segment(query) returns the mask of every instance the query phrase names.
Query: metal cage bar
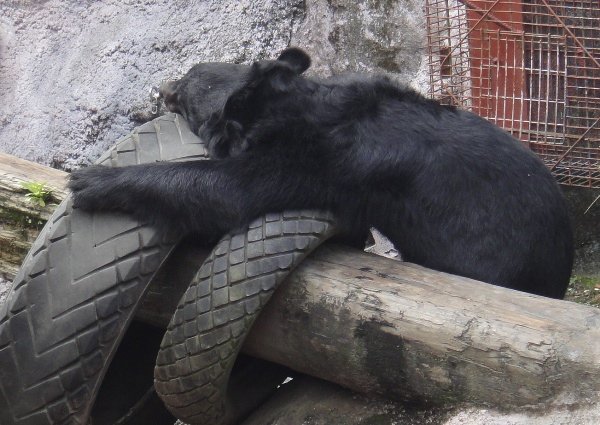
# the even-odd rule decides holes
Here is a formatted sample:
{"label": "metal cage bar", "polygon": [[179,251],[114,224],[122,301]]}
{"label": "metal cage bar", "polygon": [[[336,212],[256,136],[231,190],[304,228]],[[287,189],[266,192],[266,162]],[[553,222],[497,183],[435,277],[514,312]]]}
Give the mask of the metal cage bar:
{"label": "metal cage bar", "polygon": [[596,0],[426,0],[430,81],[430,96],[446,104],[451,104],[473,111],[511,132],[538,154],[553,172],[559,182],[568,185],[600,188],[600,2]]}

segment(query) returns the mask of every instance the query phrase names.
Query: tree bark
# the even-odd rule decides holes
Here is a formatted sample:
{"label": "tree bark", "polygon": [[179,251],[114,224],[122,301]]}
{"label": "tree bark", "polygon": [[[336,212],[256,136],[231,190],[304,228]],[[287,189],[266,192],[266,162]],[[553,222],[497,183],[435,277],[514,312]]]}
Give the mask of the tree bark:
{"label": "tree bark", "polygon": [[[10,280],[14,277],[31,244],[35,239],[54,209],[56,203],[60,202],[66,195],[65,188],[67,173],[47,167],[9,155],[0,152],[0,276]],[[52,193],[52,204],[42,207],[34,203],[26,196],[27,192],[21,185],[28,182],[45,183]]]}
{"label": "tree bark", "polygon": [[245,352],[361,392],[381,394],[393,399],[437,403],[467,401],[505,407],[535,405],[546,407],[566,403],[596,402],[600,397],[600,309],[514,291],[337,246],[324,246],[304,262],[280,288],[259,318],[245,344]]}
{"label": "tree bark", "polygon": [[385,399],[358,394],[331,383],[304,375],[300,375],[278,389],[271,398],[244,420],[241,425],[256,425],[327,424],[360,425],[371,424],[387,425],[392,424],[439,424],[444,423],[448,415],[447,409],[410,409],[400,403],[395,403]]}

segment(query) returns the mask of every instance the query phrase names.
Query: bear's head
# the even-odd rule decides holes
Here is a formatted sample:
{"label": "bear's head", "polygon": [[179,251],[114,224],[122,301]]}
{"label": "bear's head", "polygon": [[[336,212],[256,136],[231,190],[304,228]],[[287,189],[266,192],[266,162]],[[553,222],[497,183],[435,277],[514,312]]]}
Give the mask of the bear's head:
{"label": "bear's head", "polygon": [[[207,140],[210,156],[215,159],[237,154],[248,149],[248,142],[241,136],[244,121],[251,117],[246,116],[260,98],[269,98],[275,93],[284,92],[292,78],[303,73],[310,65],[310,57],[299,48],[287,48],[274,60],[258,61],[251,65],[232,64],[215,62],[200,63],[191,68],[181,79],[161,84],[160,93],[166,107],[169,111],[181,114],[187,121],[192,131]],[[210,130],[205,131],[204,126]]]}
{"label": "bear's head", "polygon": [[255,62],[251,67],[244,84],[230,95],[225,104],[223,114],[225,118],[242,121],[256,115],[257,109],[263,102],[271,100],[279,95],[287,93],[292,86],[292,82],[307,69],[311,63],[310,57],[305,52],[298,48],[292,47],[284,50],[276,60],[267,60]]}
{"label": "bear's head", "polygon": [[181,114],[186,120],[194,133],[198,134],[200,126],[214,113],[222,110],[227,100],[231,94],[244,85],[249,75],[250,65],[231,64],[213,62],[215,63],[200,63],[191,68],[180,80],[163,83],[160,88],[160,94],[166,107],[169,111]]}
{"label": "bear's head", "polygon": [[304,82],[308,80],[298,78],[311,64],[310,58],[303,50],[296,48],[289,48],[284,50],[276,60],[268,60],[255,62],[250,68],[247,74],[243,79],[243,84],[228,97],[222,110],[218,113],[213,114],[200,129],[200,136],[207,142],[210,158],[220,159],[237,155],[251,148],[255,141],[249,133],[250,128],[256,133],[261,131],[256,126],[266,129],[266,122],[273,118],[277,109],[295,85],[294,82]]}

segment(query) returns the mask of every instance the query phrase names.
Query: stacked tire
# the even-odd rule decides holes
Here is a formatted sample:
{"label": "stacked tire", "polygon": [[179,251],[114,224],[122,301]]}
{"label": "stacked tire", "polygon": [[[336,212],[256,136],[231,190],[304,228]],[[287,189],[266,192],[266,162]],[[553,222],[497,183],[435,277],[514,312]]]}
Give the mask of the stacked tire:
{"label": "stacked tire", "polygon": [[[91,410],[105,374],[145,292],[157,271],[173,250],[180,236],[161,233],[149,225],[137,222],[124,215],[87,213],[73,208],[71,199],[67,198],[57,208],[33,245],[13,283],[8,299],[0,308],[0,425],[88,424]],[[227,410],[227,384],[232,366],[250,326],[276,287],[304,257],[334,233],[333,219],[327,213],[298,211],[270,215],[257,219],[245,232],[224,237],[196,274],[173,316],[162,343],[155,372],[156,388],[168,408],[179,418],[192,423],[231,423],[236,413]],[[163,161],[183,161],[207,158],[206,149],[179,115],[169,114],[140,126],[103,155],[97,163],[107,166],[120,166]]]}

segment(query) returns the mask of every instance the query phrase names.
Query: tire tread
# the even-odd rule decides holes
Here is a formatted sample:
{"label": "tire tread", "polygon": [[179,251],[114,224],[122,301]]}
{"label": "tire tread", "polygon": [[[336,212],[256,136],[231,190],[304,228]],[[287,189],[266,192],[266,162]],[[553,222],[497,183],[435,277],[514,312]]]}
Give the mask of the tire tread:
{"label": "tire tread", "polygon": [[195,424],[209,423],[216,425],[227,424],[233,412],[226,412],[228,379],[242,344],[254,321],[277,287],[306,256],[335,233],[334,220],[330,213],[308,210],[300,210],[268,215],[253,222],[247,231],[224,237],[213,250],[199,270],[181,300],[166,331],[157,359],[155,370],[155,388],[169,410],[183,422]]}
{"label": "tire tread", "polygon": [[[175,240],[172,235],[162,235],[149,226],[115,214],[90,214],[74,209],[69,196],[59,205],[33,245],[13,283],[8,299],[0,308],[0,424],[7,425],[85,424],[95,396],[112,357],[133,315],[134,310],[154,273],[173,247]],[[124,138],[97,160],[102,165],[117,166],[162,160],[186,160],[207,157],[204,147],[179,116],[170,114],[143,125]]]}

